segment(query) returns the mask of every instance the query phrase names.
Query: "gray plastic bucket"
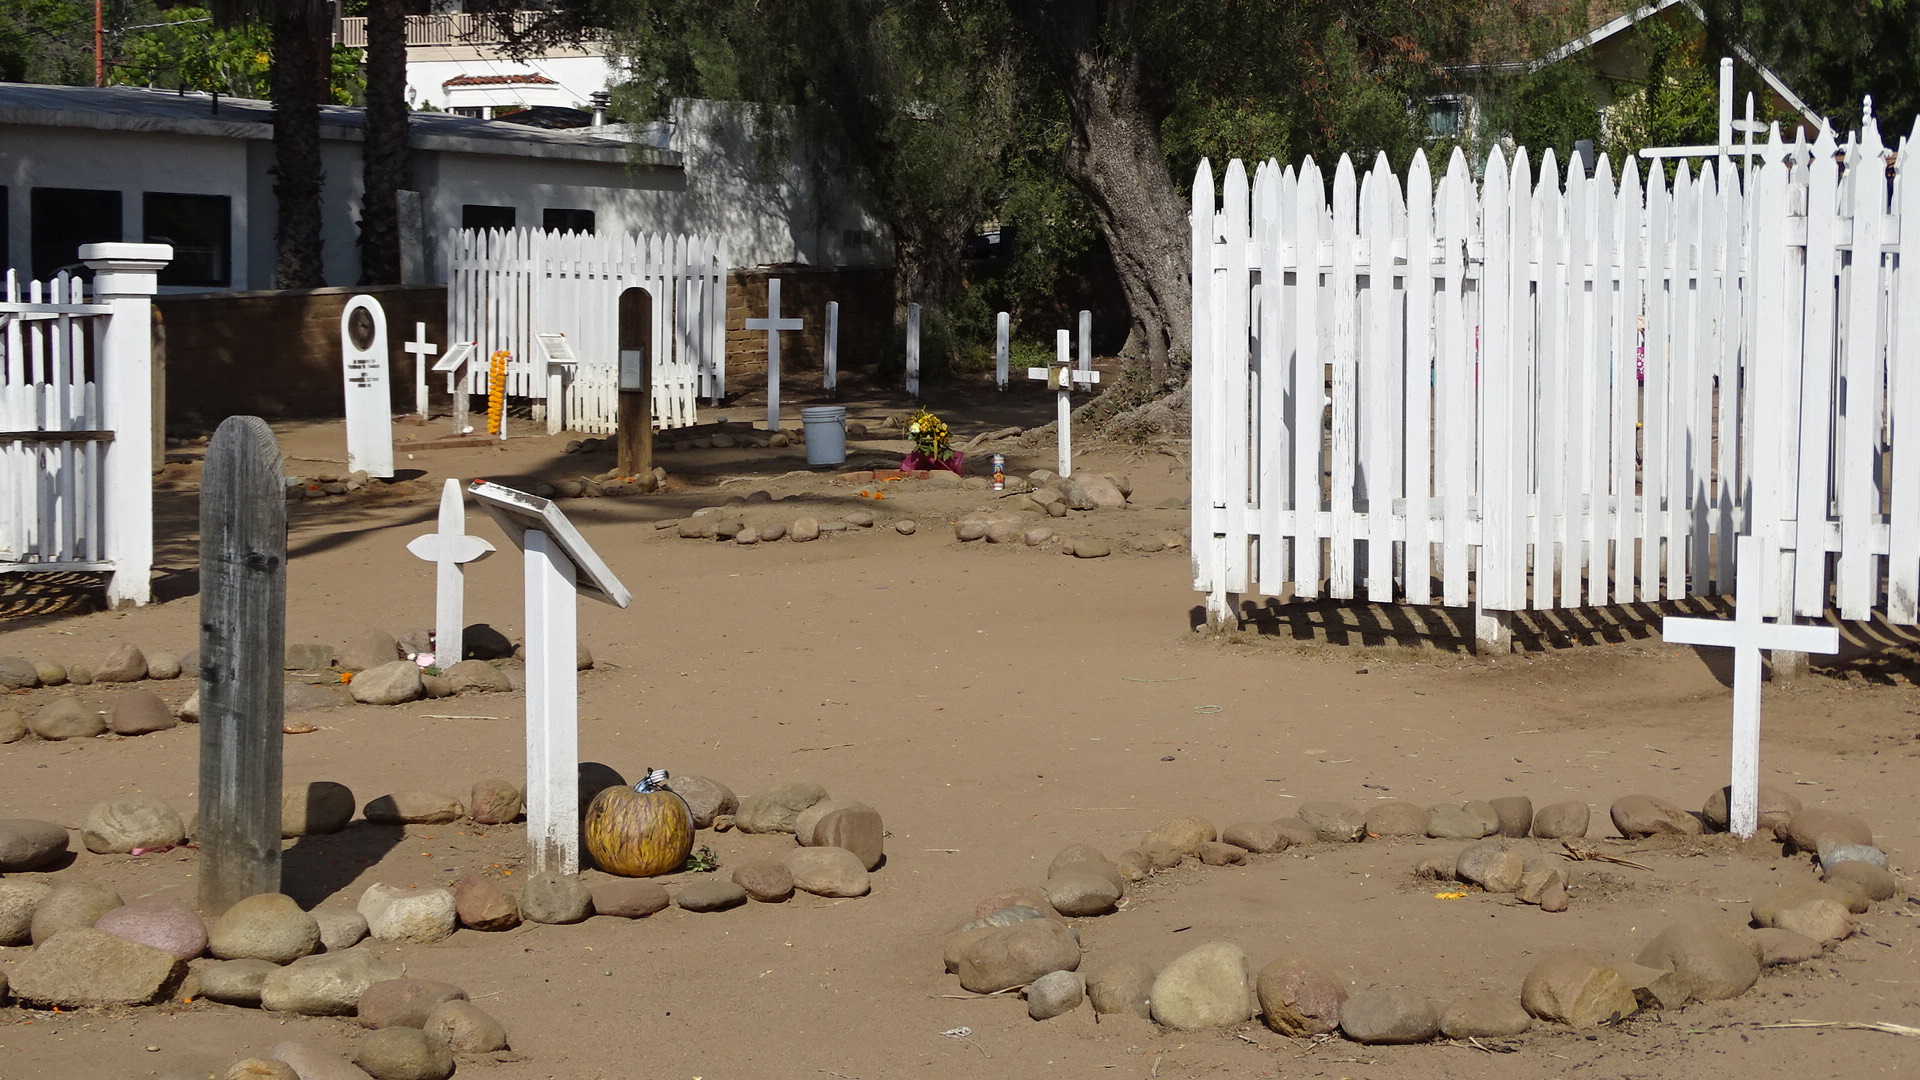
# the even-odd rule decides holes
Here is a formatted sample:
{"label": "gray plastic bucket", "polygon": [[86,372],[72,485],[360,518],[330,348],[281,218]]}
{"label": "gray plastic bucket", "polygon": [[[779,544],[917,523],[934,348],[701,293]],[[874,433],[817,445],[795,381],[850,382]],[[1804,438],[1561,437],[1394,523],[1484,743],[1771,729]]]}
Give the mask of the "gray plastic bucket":
{"label": "gray plastic bucket", "polygon": [[829,465],[843,463],[846,459],[846,408],[841,406],[804,407],[801,411],[807,454],[808,465]]}

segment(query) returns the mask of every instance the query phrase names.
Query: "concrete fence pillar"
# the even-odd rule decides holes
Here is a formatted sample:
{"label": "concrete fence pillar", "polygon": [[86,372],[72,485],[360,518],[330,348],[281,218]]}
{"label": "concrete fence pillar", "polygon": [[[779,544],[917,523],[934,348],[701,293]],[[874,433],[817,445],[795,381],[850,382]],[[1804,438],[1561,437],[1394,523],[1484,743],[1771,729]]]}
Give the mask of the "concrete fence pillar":
{"label": "concrete fence pillar", "polygon": [[150,581],[154,550],[152,483],[154,452],[153,372],[151,299],[157,291],[157,273],[174,257],[171,245],[161,244],[98,243],[81,246],[78,256],[94,273],[93,300],[113,309],[98,344],[96,375],[103,425],[115,435],[103,452],[104,554],[115,566],[106,594],[110,608],[144,605],[151,599]]}

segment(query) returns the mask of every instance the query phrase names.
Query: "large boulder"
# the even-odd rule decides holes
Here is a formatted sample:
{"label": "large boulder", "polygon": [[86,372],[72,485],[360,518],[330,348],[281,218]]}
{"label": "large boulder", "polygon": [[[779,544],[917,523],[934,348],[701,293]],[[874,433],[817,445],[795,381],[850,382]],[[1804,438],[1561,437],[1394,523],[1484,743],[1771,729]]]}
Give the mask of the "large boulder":
{"label": "large boulder", "polygon": [[36,819],[14,818],[0,820],[0,874],[38,870],[58,860],[67,853],[69,841],[68,831],[59,824]]}
{"label": "large boulder", "polygon": [[405,972],[401,963],[364,946],[338,952],[305,957],[269,974],[262,984],[260,1004],[270,1010],[317,1016],[352,1016],[362,995],[372,984],[403,977]]}
{"label": "large boulder", "polygon": [[1151,1017],[1165,1027],[1186,1031],[1228,1027],[1242,1023],[1254,1015],[1254,997],[1249,991],[1249,970],[1244,952],[1237,946],[1219,941],[1202,944],[1168,963],[1157,975],[1150,996]]}
{"label": "large boulder", "polygon": [[254,958],[284,964],[315,952],[320,942],[319,928],[315,919],[286,894],[273,893],[248,896],[236,903],[217,919],[209,935],[209,949],[213,956],[223,959]]}
{"label": "large boulder", "polygon": [[1328,1034],[1340,1026],[1342,1008],[1349,996],[1343,981],[1326,968],[1312,961],[1296,958],[1283,958],[1263,967],[1256,978],[1256,992],[1263,1020],[1275,1032],[1297,1038]]}
{"label": "large boulder", "polygon": [[457,929],[457,912],[454,894],[451,890],[440,888],[413,890],[375,883],[366,890],[356,906],[367,921],[371,937],[379,940],[431,944],[445,939]]}
{"label": "large boulder", "polygon": [[44,942],[32,953],[13,963],[7,972],[12,996],[31,1004],[64,1008],[146,1004],[163,996],[185,975],[185,963],[172,953],[89,927],[75,927],[59,932]]}
{"label": "large boulder", "polygon": [[166,952],[182,960],[194,959],[206,951],[209,939],[207,928],[197,913],[181,902],[169,900],[144,900],[109,910],[96,921],[95,928]]}
{"label": "large boulder", "polygon": [[1577,951],[1567,951],[1550,956],[1536,963],[1524,980],[1521,997],[1522,1006],[1535,1018],[1584,1028],[1615,1022],[1633,1014],[1638,1007],[1634,992],[1620,974]]}
{"label": "large boulder", "polygon": [[963,988],[973,993],[988,994],[1026,985],[1043,975],[1055,970],[1077,970],[1080,960],[1080,946],[1065,924],[1051,919],[1029,919],[1011,926],[984,930],[966,943],[955,959],[955,971]]}
{"label": "large boulder", "polygon": [[166,848],[181,843],[185,837],[185,826],[179,814],[163,801],[152,797],[137,796],[94,804],[83,821],[82,840],[88,851],[98,854],[125,854],[140,849]]}

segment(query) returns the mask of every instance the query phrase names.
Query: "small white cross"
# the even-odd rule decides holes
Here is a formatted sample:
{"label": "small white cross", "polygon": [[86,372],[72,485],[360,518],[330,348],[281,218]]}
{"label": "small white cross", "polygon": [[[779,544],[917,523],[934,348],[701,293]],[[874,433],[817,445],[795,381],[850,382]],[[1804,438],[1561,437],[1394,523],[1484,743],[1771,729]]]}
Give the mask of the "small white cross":
{"label": "small white cross", "polygon": [[796,317],[781,318],[780,314],[781,280],[771,277],[768,281],[768,315],[763,318],[750,318],[744,321],[747,330],[764,330],[767,334],[768,380],[768,414],[767,431],[779,431],[780,330],[797,331],[803,329],[804,321]]}
{"label": "small white cross", "polygon": [[428,359],[439,352],[438,345],[427,340],[425,322],[416,322],[415,339],[403,344],[403,351],[413,355],[416,397],[416,413],[424,419],[428,414],[427,379]]}
{"label": "small white cross", "polygon": [[1733,621],[1674,617],[1663,619],[1662,635],[1670,643],[1734,649],[1732,774],[1729,820],[1731,832],[1744,838],[1753,836],[1758,824],[1759,746],[1761,708],[1761,649],[1830,654],[1839,651],[1838,630],[1832,627],[1795,625],[1791,622],[1765,622],[1761,609],[1774,558],[1773,546],[1751,535],[1737,540],[1735,615]]}
{"label": "small white cross", "polygon": [[1100,382],[1100,375],[1096,370],[1073,368],[1069,355],[1069,330],[1062,329],[1057,332],[1057,357],[1050,366],[1028,368],[1028,378],[1036,380],[1046,380],[1049,388],[1057,391],[1057,426],[1059,475],[1066,478],[1071,476],[1070,393],[1075,386],[1088,389]]}
{"label": "small white cross", "polygon": [[464,563],[480,561],[495,551],[493,545],[482,538],[466,534],[464,499],[458,481],[450,478],[444,483],[436,532],[418,536],[408,543],[408,551],[421,559],[438,564],[435,649],[436,663],[443,669],[462,659],[464,624]]}

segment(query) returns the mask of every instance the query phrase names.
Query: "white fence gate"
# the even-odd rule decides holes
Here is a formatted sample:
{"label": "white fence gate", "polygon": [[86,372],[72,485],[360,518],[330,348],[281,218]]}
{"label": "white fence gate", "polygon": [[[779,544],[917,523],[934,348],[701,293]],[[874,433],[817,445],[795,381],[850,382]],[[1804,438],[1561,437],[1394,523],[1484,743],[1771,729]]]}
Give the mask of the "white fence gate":
{"label": "white fence gate", "polygon": [[652,297],[654,318],[648,355],[652,361],[652,406],[656,428],[686,427],[696,422],[696,396],[722,397],[725,383],[726,245],[720,237],[592,235],[521,228],[509,230],[459,230],[448,235],[448,328],[451,341],[477,341],[480,360],[472,370],[471,393],[485,393],[486,358],[499,350],[509,351],[508,396],[546,399],[549,381],[535,338],[540,333],[565,333],[579,363],[565,393],[566,426],[583,432],[611,433],[616,427],[618,383],[618,298],[626,288],[641,287]]}
{"label": "white fence gate", "polygon": [[1783,142],[1777,127],[1747,178],[1680,166],[1671,188],[1661,170],[1571,169],[1563,184],[1550,151],[1535,185],[1524,149],[1509,166],[1497,149],[1477,182],[1457,151],[1436,188],[1420,156],[1402,184],[1382,160],[1362,179],[1344,157],[1334,173],[1330,206],[1319,168],[1261,165],[1250,187],[1241,162],[1230,163],[1218,205],[1211,168],[1203,163],[1194,187],[1193,544],[1196,588],[1209,594],[1209,617],[1225,620],[1238,593],[1468,605],[1490,612],[1658,600],[1731,591],[1734,535],[1753,533],[1782,553],[1767,615],[1823,616],[1831,598],[1844,618],[1920,623],[1920,265],[1909,264],[1920,207],[1920,173],[1904,150],[1895,163],[1871,121],[1857,138]]}
{"label": "white fence gate", "polygon": [[150,297],[155,293],[157,271],[173,256],[168,245],[98,244],[81,247],[81,259],[95,271],[95,296],[89,301],[82,282],[63,273],[50,282],[22,282],[8,269],[0,302],[0,571],[114,571],[107,590],[109,604],[144,604],[149,599],[152,560],[152,373]]}

